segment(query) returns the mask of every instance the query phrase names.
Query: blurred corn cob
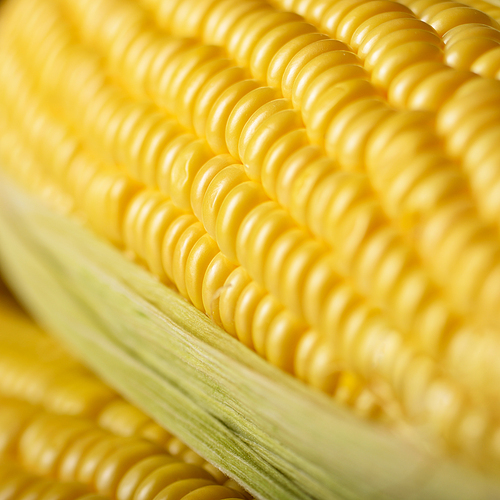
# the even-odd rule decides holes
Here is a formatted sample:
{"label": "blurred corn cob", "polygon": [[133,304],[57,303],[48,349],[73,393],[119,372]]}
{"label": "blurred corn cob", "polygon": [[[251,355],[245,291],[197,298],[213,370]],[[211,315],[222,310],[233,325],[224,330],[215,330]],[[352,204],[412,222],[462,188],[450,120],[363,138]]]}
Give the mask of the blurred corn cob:
{"label": "blurred corn cob", "polygon": [[208,498],[215,495],[219,498],[252,498],[228,478],[139,410],[125,401],[61,349],[59,345],[36,328],[7,295],[2,294],[3,303],[0,308],[0,495],[4,498],[34,498],[35,491],[39,492],[37,498],[69,499],[85,498],[96,492],[104,498],[130,500],[135,496],[142,499],[171,498],[175,493],[180,498],[189,498],[188,494],[197,490],[198,498]]}

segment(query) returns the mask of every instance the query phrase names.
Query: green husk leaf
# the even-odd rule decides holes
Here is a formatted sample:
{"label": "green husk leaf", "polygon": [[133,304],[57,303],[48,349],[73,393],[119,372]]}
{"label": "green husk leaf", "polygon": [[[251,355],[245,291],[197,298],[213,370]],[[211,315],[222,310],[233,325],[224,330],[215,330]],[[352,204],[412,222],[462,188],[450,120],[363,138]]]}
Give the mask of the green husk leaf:
{"label": "green husk leaf", "polygon": [[182,298],[77,222],[54,212],[23,192],[3,177],[0,181],[0,264],[4,275],[21,300],[41,324],[57,336],[105,380],[215,465],[236,479],[259,498],[277,500],[332,500],[336,499],[413,500],[492,500],[500,497],[499,480],[430,451],[426,445],[404,440],[398,435],[358,419],[324,395],[311,389],[269,364],[220,329]]}

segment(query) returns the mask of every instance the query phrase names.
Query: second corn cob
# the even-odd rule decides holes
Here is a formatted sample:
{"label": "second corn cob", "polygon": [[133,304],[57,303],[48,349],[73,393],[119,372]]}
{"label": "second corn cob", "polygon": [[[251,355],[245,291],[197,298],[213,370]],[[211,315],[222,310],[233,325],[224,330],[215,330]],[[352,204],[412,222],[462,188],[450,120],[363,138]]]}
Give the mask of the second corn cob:
{"label": "second corn cob", "polygon": [[[1,466],[0,493],[14,499],[27,497],[40,490],[38,498],[65,499],[87,497],[93,492],[120,500],[130,500],[135,496],[144,500],[156,498],[160,492],[166,498],[173,498],[174,493],[183,499],[193,490],[192,498],[252,498],[233,481],[229,479],[140,411],[122,399],[63,351],[58,345],[35,327],[8,296],[4,296],[0,309],[0,451]],[[222,483],[235,486],[237,490],[229,488]]]}

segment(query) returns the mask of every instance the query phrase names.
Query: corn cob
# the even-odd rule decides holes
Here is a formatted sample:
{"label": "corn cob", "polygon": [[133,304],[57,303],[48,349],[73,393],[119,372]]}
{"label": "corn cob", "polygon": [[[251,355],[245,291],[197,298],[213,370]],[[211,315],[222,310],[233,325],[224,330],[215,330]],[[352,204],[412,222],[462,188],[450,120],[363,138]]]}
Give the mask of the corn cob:
{"label": "corn cob", "polygon": [[84,498],[87,500],[103,500],[109,497],[96,494],[92,494],[84,485],[77,483],[65,483],[54,480],[45,479],[26,472],[15,464],[8,461],[2,461],[0,464],[0,490],[3,498],[30,498],[61,499]]}
{"label": "corn cob", "polygon": [[[8,445],[6,451],[14,451],[14,456],[29,473],[24,473],[25,480],[17,485],[16,498],[24,498],[20,490],[29,485],[37,488],[50,486],[51,482],[40,478],[53,477],[63,482],[59,487],[62,494],[79,498],[96,491],[105,498],[116,498],[124,500],[135,496],[139,498],[154,498],[159,494],[166,498],[174,492],[182,498],[195,491],[191,498],[251,498],[236,490],[217,483],[215,478],[199,465],[181,462],[164,451],[161,447],[137,437],[129,438],[115,436],[100,429],[92,422],[75,417],[54,415],[42,412],[29,404],[20,405],[18,401],[2,400],[3,415],[2,424],[7,424],[7,435],[1,440]],[[11,476],[8,482],[0,484],[0,492],[10,487]],[[30,485],[36,477],[40,477],[34,485]],[[9,433],[9,423],[15,433]],[[23,422],[23,429],[19,429],[19,422]]]}
{"label": "corn cob", "polygon": [[[178,457],[187,462],[205,467],[220,483],[228,481],[226,477],[138,409],[125,401],[76,361],[72,359],[55,343],[32,326],[16,308],[13,312],[1,307],[4,318],[0,340],[1,351],[0,366],[0,396],[25,401],[33,405],[41,406],[50,413],[95,419],[99,426],[117,435],[125,437],[136,436],[163,447],[173,456]],[[16,331],[12,325],[18,325]],[[16,337],[11,337],[15,330]]]}
{"label": "corn cob", "polygon": [[235,483],[139,410],[125,401],[60,348],[58,344],[38,330],[6,295],[2,298],[8,303],[0,305],[0,458],[1,462],[0,491],[2,498],[23,498],[34,490],[44,490],[47,498],[102,498],[116,498],[126,500],[136,495],[141,498],[155,498],[149,477],[154,473],[157,493],[164,488],[171,488],[162,495],[185,495],[197,489],[199,498],[209,498],[216,495],[220,498],[252,498]]}
{"label": "corn cob", "polygon": [[85,1],[11,0],[4,9],[0,49],[2,98],[0,157],[9,172],[58,210],[73,213],[186,298],[230,334],[274,364],[351,407],[357,413],[396,427],[401,421],[484,468],[496,470],[500,459],[498,418],[500,409],[498,350],[499,272],[497,138],[499,85],[496,81],[499,26],[493,15],[453,2],[373,2],[278,1],[270,3],[258,0],[185,2],[106,0],[90,5]]}

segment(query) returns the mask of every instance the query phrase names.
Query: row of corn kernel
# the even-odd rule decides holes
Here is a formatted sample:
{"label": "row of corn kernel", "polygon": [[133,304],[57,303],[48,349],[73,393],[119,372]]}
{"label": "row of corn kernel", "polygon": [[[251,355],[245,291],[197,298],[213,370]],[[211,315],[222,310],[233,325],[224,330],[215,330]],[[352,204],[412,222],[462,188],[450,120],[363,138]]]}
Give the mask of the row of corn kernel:
{"label": "row of corn kernel", "polygon": [[[493,76],[499,72],[500,57],[498,25],[482,13],[453,2],[448,2],[442,6],[439,2],[415,2],[410,5],[423,19],[435,24],[443,36],[445,43],[445,60],[449,64],[460,69],[471,69],[484,76]],[[326,28],[329,32],[357,46],[356,37],[344,38],[358,22],[363,20],[362,11],[371,16],[357,28],[357,32],[367,41],[370,51],[378,57],[382,50],[385,38],[392,37],[396,40],[407,31],[409,37],[413,36],[413,23],[420,22],[405,13],[401,20],[398,13],[400,8],[392,2],[382,5],[371,3],[360,5],[340,2],[333,5],[330,13],[336,27]],[[430,108],[438,110],[440,105],[471,78],[471,74],[464,72],[450,71],[439,62],[425,61],[416,64],[412,58],[410,67],[405,70],[398,67],[398,74],[389,88],[389,100],[394,103],[419,109],[428,107],[429,99],[425,94],[440,88],[441,95],[435,95],[432,99],[436,105]],[[499,207],[494,198],[499,179],[477,186],[485,177],[486,166],[472,173],[469,166],[467,172],[471,178],[480,209],[488,220],[498,223]],[[479,128],[484,129],[499,120],[498,111],[485,116],[472,107],[465,123],[473,122],[469,127],[469,131]],[[449,134],[457,135],[454,128],[439,128],[440,132],[447,138],[448,152],[458,160],[462,157],[454,154],[457,149],[457,141]],[[498,100],[500,86],[486,83],[479,83],[486,90],[495,94]],[[306,6],[287,4],[287,8],[296,8],[307,16]],[[367,35],[369,28],[368,24],[374,22],[374,43]],[[495,143],[491,137],[486,140],[487,149],[491,149]],[[463,94],[457,93],[457,98],[454,103],[464,103]],[[316,4],[312,3],[311,15],[319,16],[320,11],[312,8]],[[397,54],[390,52],[387,57],[397,59]],[[498,131],[489,130],[492,135],[497,135]],[[475,96],[482,96],[483,92],[475,92]],[[390,12],[394,12],[395,18],[391,20]],[[474,167],[480,164],[476,160]],[[396,47],[394,51],[403,50]],[[485,139],[481,139],[484,147]],[[383,11],[377,14],[379,8]]]}
{"label": "row of corn kernel", "polygon": [[91,493],[91,489],[82,483],[74,482],[64,482],[35,475],[26,471],[15,462],[7,460],[0,460],[0,495],[3,499],[14,500],[90,500],[108,500],[107,496]]}
{"label": "row of corn kernel", "polygon": [[[370,17],[358,27],[356,32],[366,40],[374,54],[380,54],[386,37],[392,37],[396,40],[407,31],[409,37],[413,36],[412,23],[420,22],[404,14],[400,20],[399,13],[400,7],[390,1],[382,5],[371,3],[360,5],[340,2],[332,5],[330,14],[335,23],[336,29],[328,28],[329,32],[351,43],[356,47],[356,38],[351,35],[351,29],[364,19],[363,14]],[[461,59],[471,57],[479,51],[486,50],[498,42],[499,36],[496,24],[473,9],[468,9],[449,1],[442,9],[438,4],[428,8],[436,10],[436,27],[440,26],[440,16],[445,16],[454,24],[446,26],[447,31],[443,38],[447,44],[445,54],[448,63],[453,66],[464,67],[470,63]],[[470,78],[471,74],[450,71],[438,62],[424,62],[417,64],[412,59],[412,66],[405,70],[401,70],[389,90],[389,99],[395,103],[412,106],[413,101],[418,110],[426,101],[425,93],[439,89],[443,93],[441,97],[436,95],[432,98],[437,104],[452,95],[454,89],[459,87]],[[484,179],[485,167],[477,172],[467,171],[471,177],[478,202],[483,213],[488,219],[498,223],[499,209],[493,194],[497,189],[498,179],[492,184],[478,186],[478,181]],[[497,63],[500,51],[497,47],[485,53],[477,61],[477,73],[487,76],[497,72]],[[469,128],[484,128],[493,121],[498,122],[498,111],[492,116],[491,109],[487,121],[482,120],[483,116],[477,113],[473,107],[470,113],[474,115],[474,123]],[[456,142],[452,136],[448,141],[450,155],[456,151]],[[374,22],[374,43],[368,35],[370,22]],[[296,8],[306,15],[305,6],[300,6],[286,5],[290,8]],[[416,12],[426,19],[431,15],[425,9],[421,11]],[[440,131],[445,135],[456,131],[441,127]],[[317,9],[310,12],[318,16],[321,11]],[[486,89],[490,90],[496,87],[486,83]],[[457,96],[457,101],[463,103],[463,96]],[[420,2],[424,8],[430,3]],[[488,145],[493,145],[494,141],[490,139]],[[347,34],[353,37],[344,39]],[[475,21],[482,22],[479,27]],[[392,12],[396,16],[392,20]],[[469,118],[465,123],[471,123]],[[499,87],[496,92],[498,98]],[[410,93],[412,97],[408,103]],[[377,14],[379,8],[382,12]],[[404,97],[403,101],[398,100]]]}
{"label": "row of corn kernel", "polygon": [[[353,46],[373,71],[375,80],[394,94],[398,94],[396,87],[401,85],[401,76],[405,70],[407,79],[413,71],[413,78],[417,78],[416,72],[408,69],[417,62],[425,64],[431,72],[436,72],[442,60],[441,49],[443,45],[441,38],[459,26],[483,25],[491,27],[489,42],[470,36],[466,37],[468,41],[462,44],[463,50],[449,50],[444,46],[444,60],[448,65],[460,69],[475,68],[480,75],[484,71],[494,75],[498,69],[498,39],[496,35],[500,26],[485,13],[456,2],[443,2],[439,0],[421,1],[382,2],[378,4],[373,2],[352,2],[338,1],[327,4],[312,0],[285,1],[276,2],[282,7],[299,12],[312,22],[317,23],[327,32]],[[459,83],[461,77],[459,72],[449,72],[445,77],[452,86]],[[429,74],[419,76],[421,81]],[[394,79],[398,75],[399,84]]]}
{"label": "row of corn kernel", "polygon": [[437,115],[437,127],[443,135],[447,133],[447,148],[452,156],[462,158],[463,167],[469,176],[472,190],[482,199],[478,207],[485,219],[494,222],[498,221],[498,215],[500,208],[497,194],[500,184],[500,178],[497,167],[500,158],[497,146],[500,135],[498,102],[500,102],[500,83],[484,79],[479,81],[471,82],[453,96]]}
{"label": "row of corn kernel", "polygon": [[[359,50],[368,70],[372,72],[372,81],[383,88],[388,86],[394,74],[403,70],[402,66],[415,63],[415,56],[425,59],[440,60],[442,41],[431,26],[416,19],[409,9],[394,2],[375,3],[371,2],[340,2],[328,4],[323,2],[318,6],[313,2],[299,2],[299,5],[285,5],[286,8],[295,9],[307,17],[311,9],[311,20],[318,23],[321,18],[324,22],[323,29]],[[247,0],[248,12],[219,1],[220,9],[214,8],[214,3],[209,0],[202,4],[201,9],[206,11],[204,17],[199,20],[198,35],[193,35],[194,29],[193,23],[181,17],[187,7],[180,8],[176,2],[172,7],[172,16],[165,16],[162,5],[158,2],[148,2],[157,13],[157,18],[162,25],[174,31],[193,36],[206,36],[205,41],[211,42],[210,32],[203,27],[213,24],[209,21],[213,16],[219,20],[225,16],[232,18],[237,13],[233,29],[227,33],[225,40],[216,40],[225,45],[232,56],[238,58],[238,49],[241,44],[248,56],[241,59],[243,63],[248,62],[251,66],[255,76],[259,78],[271,77],[277,58],[273,60],[274,52],[292,38],[298,49],[303,48],[304,56],[308,51],[311,57],[314,53],[313,47],[305,48],[314,42],[305,31],[312,31],[313,27],[303,22],[300,18],[290,19],[290,13],[276,12],[267,6],[262,9],[257,23],[248,24],[248,20],[253,14],[251,7],[253,1]],[[373,25],[363,25],[356,40],[352,39],[356,28],[365,21],[368,23],[374,17]],[[392,49],[398,50],[399,57],[393,56],[386,61],[382,56]],[[431,96],[427,96],[425,106],[430,106]],[[412,45],[413,49],[401,48],[406,43]],[[286,67],[286,58],[278,61]],[[439,96],[432,96],[433,101],[440,101]],[[460,77],[454,77],[459,85]],[[344,44],[344,49],[351,50]]]}
{"label": "row of corn kernel", "polygon": [[[405,2],[415,14],[435,28],[443,38],[445,42],[445,61],[451,66],[460,69],[470,69],[476,73],[485,76],[496,77],[500,68],[500,61],[499,57],[500,51],[498,34],[499,24],[489,16],[487,12],[458,2],[445,2],[441,0],[421,1],[409,1]],[[448,46],[448,36],[455,32],[462,33],[461,42],[455,47]],[[483,30],[484,26],[490,29]]]}
{"label": "row of corn kernel", "polygon": [[500,7],[493,2],[489,2],[484,0],[465,0],[461,3],[463,3],[476,9],[482,11],[487,14],[498,22],[500,22]]}
{"label": "row of corn kernel", "polygon": [[26,149],[15,133],[9,127],[9,125],[5,119],[0,119],[0,128],[1,132],[0,143],[0,155],[3,159],[4,163],[3,167],[7,169],[11,167],[9,173],[29,191],[37,195],[47,203],[63,213],[67,213],[71,210],[72,202],[70,198],[55,183],[51,182],[40,168],[32,151]]}
{"label": "row of corn kernel", "polygon": [[167,453],[159,446],[138,437],[119,437],[101,429],[92,421],[73,416],[51,414],[31,405],[14,400],[2,400],[0,439],[3,446],[0,453],[17,461],[29,472],[43,476],[55,478],[61,481],[81,483],[80,495],[89,490],[120,500],[148,500],[156,498],[168,498],[172,491],[177,494],[179,499],[210,498],[210,494],[218,494],[218,498],[249,498],[233,488],[217,484],[215,478],[207,471],[198,465],[181,462]]}
{"label": "row of corn kernel", "polygon": [[[55,177],[53,172],[61,164],[56,160],[64,146],[71,146],[71,137],[57,133],[65,129],[56,121],[51,119],[49,115],[41,113],[35,106],[25,106],[21,100],[10,100],[11,103],[16,105],[16,116],[25,122],[25,137],[10,137],[15,141],[8,141],[13,144],[18,141],[26,140],[30,133],[34,133],[34,154],[38,157],[31,160],[39,162],[41,156],[48,160],[43,163],[45,168],[40,168],[49,184],[63,184],[69,193],[74,194],[73,201],[69,200],[66,204],[71,206],[74,200],[78,208],[84,211],[89,219],[96,229],[116,243],[120,243],[122,239],[122,217],[126,203],[139,188],[139,184],[123,174],[108,168],[101,168],[98,161],[76,149],[70,161],[62,166],[59,179]],[[22,93],[23,87],[19,81],[19,74],[14,71],[11,73],[12,87],[5,89],[5,97]],[[44,124],[40,129],[40,134],[35,134],[32,121],[24,119],[26,115],[35,120],[35,124]],[[13,67],[6,64],[2,68],[2,72]],[[5,150],[8,156],[9,145],[7,141]],[[50,172],[44,172],[48,166],[52,167]],[[46,198],[50,199],[48,192]],[[15,83],[20,83],[16,88]]]}

